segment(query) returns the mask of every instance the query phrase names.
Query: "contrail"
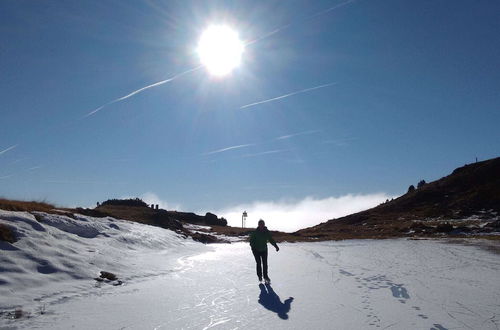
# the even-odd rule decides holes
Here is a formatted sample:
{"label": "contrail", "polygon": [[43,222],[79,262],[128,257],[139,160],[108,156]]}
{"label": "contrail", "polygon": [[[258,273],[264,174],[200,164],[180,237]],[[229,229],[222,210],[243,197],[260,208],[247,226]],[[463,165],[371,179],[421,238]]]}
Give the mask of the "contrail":
{"label": "contrail", "polygon": [[340,139],[328,140],[323,141],[322,143],[327,144],[333,144],[337,146],[347,146],[349,142],[355,141],[359,139],[352,137],[350,138],[344,138]]}
{"label": "contrail", "polygon": [[45,182],[43,183],[56,184],[100,184],[105,185],[124,184],[128,184],[128,182],[114,181],[116,182],[104,181],[99,181],[73,180],[47,180],[42,182]]}
{"label": "contrail", "polygon": [[168,83],[184,75],[197,70],[201,68],[202,67],[201,65],[183,72],[173,76],[173,77],[148,85],[132,92],[124,96],[111,101],[95,109],[84,116],[81,118],[83,119],[93,115],[104,108],[112,104],[122,101],[131,97],[148,89]]}
{"label": "contrail", "polygon": [[309,131],[305,131],[293,134],[288,135],[284,135],[276,138],[276,140],[282,140],[287,139],[298,136],[305,135],[314,134],[320,132],[320,130],[307,130]]}
{"label": "contrail", "polygon": [[243,109],[251,107],[265,103],[271,102],[289,97],[295,95],[323,88],[337,84],[336,82],[332,82],[334,83],[330,83],[313,87],[300,90],[290,93],[276,97],[253,103],[248,104],[240,107],[240,109]]}
{"label": "contrail", "polygon": [[18,145],[16,144],[17,145],[13,145],[2,151],[0,151],[0,155],[1,155],[11,150],[16,148]]}
{"label": "contrail", "polygon": [[325,14],[329,13],[329,12],[339,8],[355,2],[355,0],[350,0],[346,1],[331,7],[324,10],[311,15],[304,19],[304,20],[308,20]]}
{"label": "contrail", "polygon": [[292,22],[281,26],[257,38],[246,43],[244,44],[246,45],[250,45],[257,42],[269,37],[275,34],[292,26],[309,20],[328,13],[334,10],[347,5],[351,3],[355,2],[355,0],[349,0],[347,1],[346,1],[313,14],[297,20],[297,22]]}
{"label": "contrail", "polygon": [[288,151],[285,149],[280,149],[276,150],[272,150],[256,153],[243,155],[242,157],[246,157],[244,158],[250,157],[254,157],[263,155],[274,154],[283,152]]}
{"label": "contrail", "polygon": [[224,148],[209,152],[202,154],[205,155],[209,155],[223,152],[235,149],[246,148],[244,147],[254,146],[254,144],[244,144],[242,145],[238,145]]}
{"label": "contrail", "polygon": [[284,25],[273,30],[253,40],[249,41],[245,43],[245,46],[247,46],[262,40],[271,36],[291,26],[292,24],[293,23],[289,23],[285,25]]}
{"label": "contrail", "polygon": [[[122,101],[129,98],[150,88],[156,87],[172,81],[186,74],[200,69],[202,65],[196,67],[175,75],[172,77],[146,86],[132,92],[122,97],[118,98],[98,107],[85,115],[82,119],[89,117],[93,115],[109,105]],[[344,2],[328,8],[324,10],[318,12],[306,17],[294,23],[289,23],[279,27],[251,41],[245,43],[245,45],[250,45],[273,35],[292,26],[297,24],[325,14],[330,12],[336,9],[344,6],[354,2],[356,0],[349,0]],[[305,90],[300,92],[307,92]]]}

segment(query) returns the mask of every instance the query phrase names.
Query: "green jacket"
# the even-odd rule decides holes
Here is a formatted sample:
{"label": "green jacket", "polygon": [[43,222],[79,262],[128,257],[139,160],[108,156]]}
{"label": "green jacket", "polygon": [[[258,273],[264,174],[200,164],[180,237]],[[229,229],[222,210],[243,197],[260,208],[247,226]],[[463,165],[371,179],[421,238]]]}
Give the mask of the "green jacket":
{"label": "green jacket", "polygon": [[275,247],[277,247],[277,245],[273,238],[272,238],[271,234],[267,228],[268,227],[264,227],[264,230],[261,230],[257,229],[253,232],[250,235],[250,245],[253,251],[262,252],[267,251],[267,242],[269,242]]}

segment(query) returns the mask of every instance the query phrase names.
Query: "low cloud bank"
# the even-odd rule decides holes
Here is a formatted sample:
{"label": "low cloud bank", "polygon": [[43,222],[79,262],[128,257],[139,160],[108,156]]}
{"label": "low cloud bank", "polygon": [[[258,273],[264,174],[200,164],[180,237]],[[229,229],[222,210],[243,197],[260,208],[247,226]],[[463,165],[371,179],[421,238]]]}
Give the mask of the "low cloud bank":
{"label": "low cloud bank", "polygon": [[322,199],[317,199],[309,197],[299,201],[281,200],[283,201],[256,201],[252,203],[236,205],[214,212],[219,216],[226,218],[229,226],[241,227],[241,219],[243,211],[247,211],[248,215],[246,223],[246,227],[256,227],[259,219],[264,219],[269,229],[290,232],[319,224],[333,218],[337,218],[371,208],[393,197],[383,193],[377,193],[375,194],[350,194],[338,197],[330,197]]}
{"label": "low cloud bank", "polygon": [[167,210],[179,210],[181,205],[168,203],[160,198],[159,196],[154,193],[150,192],[146,192],[140,196],[141,199],[147,203],[151,205],[152,204],[158,204],[160,209],[161,208]]}
{"label": "low cloud bank", "polygon": [[172,204],[165,201],[160,198],[159,196],[152,192],[146,192],[139,196],[122,196],[121,199],[135,198],[137,197],[141,199],[149,205],[154,204],[158,204],[160,209],[171,210],[178,210],[180,209],[180,205],[176,204]]}

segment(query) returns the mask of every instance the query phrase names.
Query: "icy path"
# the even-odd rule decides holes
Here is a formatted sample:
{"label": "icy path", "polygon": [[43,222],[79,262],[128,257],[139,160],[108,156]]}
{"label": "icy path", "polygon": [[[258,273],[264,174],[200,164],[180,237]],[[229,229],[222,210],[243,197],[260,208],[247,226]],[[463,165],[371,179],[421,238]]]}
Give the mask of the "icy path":
{"label": "icy path", "polygon": [[254,261],[247,244],[241,243],[203,247],[204,252],[170,259],[165,253],[155,255],[158,270],[151,277],[132,280],[119,287],[106,286],[87,289],[67,299],[47,299],[46,314],[34,318],[10,323],[11,326],[51,329],[375,329],[498,329],[500,325],[500,282],[498,278],[500,267],[500,256],[476,247],[447,244],[434,241],[389,240],[379,241],[364,240],[318,243],[283,244],[279,253],[270,250],[269,260],[272,288],[259,287],[254,271]]}

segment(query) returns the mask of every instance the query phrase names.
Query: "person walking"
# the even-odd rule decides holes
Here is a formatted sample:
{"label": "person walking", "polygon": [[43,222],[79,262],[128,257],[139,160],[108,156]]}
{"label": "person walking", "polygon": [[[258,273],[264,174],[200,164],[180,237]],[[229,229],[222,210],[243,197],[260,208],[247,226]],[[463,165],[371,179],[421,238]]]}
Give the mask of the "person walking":
{"label": "person walking", "polygon": [[269,284],[270,280],[268,274],[268,265],[267,261],[268,255],[267,242],[271,243],[275,248],[278,253],[279,249],[278,246],[272,237],[271,234],[265,225],[264,220],[260,219],[256,230],[250,234],[250,245],[254,256],[256,261],[256,269],[258,278],[260,283],[264,279],[265,282]]}

